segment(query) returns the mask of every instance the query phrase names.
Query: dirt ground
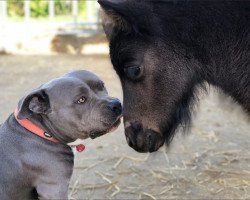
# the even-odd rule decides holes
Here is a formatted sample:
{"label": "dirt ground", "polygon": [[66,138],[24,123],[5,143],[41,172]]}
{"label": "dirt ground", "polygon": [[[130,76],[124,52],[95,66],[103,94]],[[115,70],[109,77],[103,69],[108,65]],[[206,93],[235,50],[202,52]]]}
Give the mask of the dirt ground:
{"label": "dirt ground", "polygon": [[[76,154],[74,174],[72,178],[69,192],[71,199],[250,199],[250,122],[239,106],[233,105],[231,101],[222,96],[212,92],[209,96],[204,94],[197,110],[193,125],[189,134],[182,135],[180,130],[170,149],[163,148],[158,152],[150,154],[138,154],[126,144],[122,126],[115,132],[94,140],[89,139],[85,141],[86,151]],[[0,123],[2,123],[15,108],[19,99],[28,91],[51,79],[74,69],[88,69],[95,72],[104,80],[111,95],[122,98],[121,88],[117,77],[112,68],[107,55],[101,56],[71,56],[67,55],[53,56],[24,56],[0,55],[0,106],[1,110]]]}

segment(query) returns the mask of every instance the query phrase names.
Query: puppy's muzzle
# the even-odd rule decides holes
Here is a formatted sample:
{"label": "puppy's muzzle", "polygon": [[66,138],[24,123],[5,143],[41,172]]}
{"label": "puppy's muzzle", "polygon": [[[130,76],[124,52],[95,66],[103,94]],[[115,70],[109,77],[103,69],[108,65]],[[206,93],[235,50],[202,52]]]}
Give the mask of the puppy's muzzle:
{"label": "puppy's muzzle", "polygon": [[112,100],[107,103],[105,109],[108,110],[107,115],[105,115],[105,119],[102,120],[103,123],[106,128],[103,129],[105,130],[99,131],[95,131],[91,133],[89,135],[91,139],[94,139],[103,135],[109,132],[112,132],[117,129],[120,124],[122,115],[122,106],[121,102],[117,99],[116,98],[112,98]]}
{"label": "puppy's muzzle", "polygon": [[108,107],[116,116],[120,116],[122,113],[122,107],[121,102],[117,99],[113,99],[108,103]]}

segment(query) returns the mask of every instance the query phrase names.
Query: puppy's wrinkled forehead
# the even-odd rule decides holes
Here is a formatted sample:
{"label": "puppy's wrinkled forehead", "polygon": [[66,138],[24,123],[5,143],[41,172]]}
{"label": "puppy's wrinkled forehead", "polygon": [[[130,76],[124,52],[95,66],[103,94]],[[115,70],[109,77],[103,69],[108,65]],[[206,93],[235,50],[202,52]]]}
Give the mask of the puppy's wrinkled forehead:
{"label": "puppy's wrinkled forehead", "polygon": [[92,92],[97,93],[100,91],[105,91],[104,84],[96,75],[88,71],[80,70],[79,71],[75,71],[67,74],[61,77],[54,79],[47,83],[42,86],[42,87],[46,89],[49,94],[50,95],[54,96],[54,99],[62,98],[66,100],[67,99],[77,98],[80,94],[81,95],[89,96]]}
{"label": "puppy's wrinkled forehead", "polygon": [[103,90],[104,88],[104,84],[102,80],[97,76],[93,73],[88,71],[82,70],[77,70],[79,71],[74,71],[67,74],[63,77],[70,77],[75,78],[80,80],[86,84],[91,88],[89,89],[96,90]]}
{"label": "puppy's wrinkled forehead", "polygon": [[47,83],[42,86],[42,88],[46,89],[46,91],[50,97],[50,99],[54,101],[58,101],[62,102],[62,101],[71,99],[76,97],[79,95],[83,95],[88,96],[90,92],[90,89],[88,85],[82,81],[79,80],[79,79],[68,77],[62,77],[60,78],[54,79]]}

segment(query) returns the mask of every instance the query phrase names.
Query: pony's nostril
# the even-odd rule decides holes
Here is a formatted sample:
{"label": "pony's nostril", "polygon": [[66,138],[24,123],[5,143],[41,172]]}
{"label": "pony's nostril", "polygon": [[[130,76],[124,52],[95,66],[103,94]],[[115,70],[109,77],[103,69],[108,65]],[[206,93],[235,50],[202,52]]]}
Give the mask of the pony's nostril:
{"label": "pony's nostril", "polygon": [[149,133],[147,136],[147,143],[149,152],[151,152],[155,151],[155,145],[153,141],[153,137],[152,133]]}
{"label": "pony's nostril", "polygon": [[152,143],[152,136],[153,138],[152,134],[149,134],[148,139],[149,145],[153,144]]}
{"label": "pony's nostril", "polygon": [[135,123],[131,123],[131,127],[134,133],[138,133],[142,131],[143,128],[141,123],[137,122],[133,122]]}

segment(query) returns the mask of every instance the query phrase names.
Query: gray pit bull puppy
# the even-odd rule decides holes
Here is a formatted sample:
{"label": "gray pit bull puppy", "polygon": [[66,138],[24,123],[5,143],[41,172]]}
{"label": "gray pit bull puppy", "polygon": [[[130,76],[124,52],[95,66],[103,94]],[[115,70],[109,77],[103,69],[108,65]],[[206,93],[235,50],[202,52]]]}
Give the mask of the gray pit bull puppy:
{"label": "gray pit bull puppy", "polygon": [[73,169],[74,159],[74,155],[71,148],[68,144],[78,139],[85,139],[89,137],[93,139],[102,135],[110,131],[119,126],[122,109],[121,102],[117,99],[109,96],[103,82],[93,73],[82,70],[74,71],[51,81],[41,86],[19,101],[17,119],[27,119],[37,126],[43,129],[52,137],[60,142],[57,143],[47,140],[29,131],[20,125],[13,113],[0,128],[0,158],[1,162],[0,169],[0,200],[49,199],[68,199],[68,188]]}

